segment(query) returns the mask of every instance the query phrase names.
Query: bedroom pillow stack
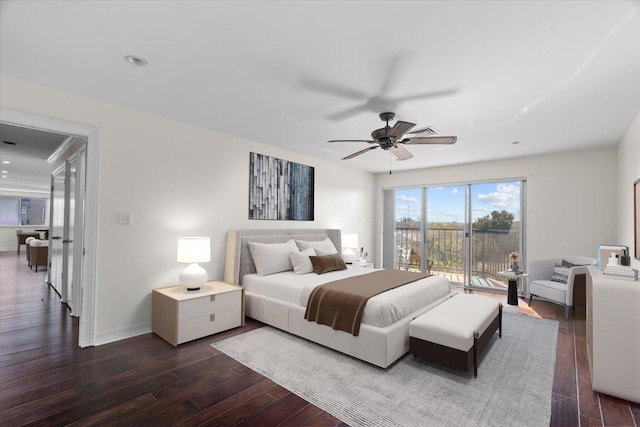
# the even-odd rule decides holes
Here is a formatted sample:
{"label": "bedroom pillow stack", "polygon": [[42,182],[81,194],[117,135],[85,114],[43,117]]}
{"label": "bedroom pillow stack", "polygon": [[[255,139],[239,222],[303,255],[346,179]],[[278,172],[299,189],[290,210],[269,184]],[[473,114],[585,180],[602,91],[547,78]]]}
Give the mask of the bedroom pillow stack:
{"label": "bedroom pillow stack", "polygon": [[[263,276],[292,270],[296,275],[314,272],[320,274],[324,272],[345,269],[346,265],[330,239],[326,237],[323,241],[316,241],[290,240],[284,243],[268,243],[248,242],[249,250],[259,276]],[[311,258],[319,258],[314,265]]]}

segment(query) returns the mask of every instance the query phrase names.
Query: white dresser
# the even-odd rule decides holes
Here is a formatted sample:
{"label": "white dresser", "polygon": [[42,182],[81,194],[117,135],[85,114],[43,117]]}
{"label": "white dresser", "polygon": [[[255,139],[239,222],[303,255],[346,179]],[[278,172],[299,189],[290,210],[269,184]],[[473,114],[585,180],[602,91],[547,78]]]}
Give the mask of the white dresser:
{"label": "white dresser", "polygon": [[593,390],[635,402],[640,403],[640,281],[631,281],[607,278],[594,266],[589,266],[586,280],[587,312],[586,318],[587,350]]}
{"label": "white dresser", "polygon": [[188,291],[183,285],[154,289],[152,295],[152,331],[174,346],[182,343],[244,325],[244,291],[242,287],[217,281],[209,281],[197,291]]}

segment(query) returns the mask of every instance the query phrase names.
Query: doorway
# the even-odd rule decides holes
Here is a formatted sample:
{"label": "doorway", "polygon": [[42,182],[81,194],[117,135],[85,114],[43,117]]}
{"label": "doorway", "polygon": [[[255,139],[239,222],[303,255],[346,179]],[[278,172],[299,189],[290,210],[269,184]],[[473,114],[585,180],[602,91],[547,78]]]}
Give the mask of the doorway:
{"label": "doorway", "polygon": [[95,342],[96,290],[96,259],[97,237],[97,199],[100,144],[99,129],[88,126],[2,108],[0,112],[3,123],[47,131],[77,136],[86,139],[86,170],[85,177],[84,221],[81,227],[84,235],[84,244],[80,251],[80,245],[74,245],[74,252],[81,256],[74,256],[78,262],[73,263],[73,269],[81,268],[78,283],[71,287],[72,299],[79,303],[79,347],[93,346]]}

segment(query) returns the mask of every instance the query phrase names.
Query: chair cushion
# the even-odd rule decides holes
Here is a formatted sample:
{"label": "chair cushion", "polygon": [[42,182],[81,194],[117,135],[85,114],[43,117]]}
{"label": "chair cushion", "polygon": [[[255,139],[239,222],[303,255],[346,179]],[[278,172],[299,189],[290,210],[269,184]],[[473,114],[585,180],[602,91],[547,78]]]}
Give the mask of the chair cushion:
{"label": "chair cushion", "polygon": [[567,284],[550,280],[537,280],[531,282],[529,286],[529,292],[534,295],[546,298],[553,301],[563,304],[566,304]]}
{"label": "chair cushion", "polygon": [[497,300],[489,297],[467,294],[458,294],[440,304],[412,321],[409,325],[409,336],[466,352],[474,345],[474,332],[482,334],[499,314],[500,304]]}

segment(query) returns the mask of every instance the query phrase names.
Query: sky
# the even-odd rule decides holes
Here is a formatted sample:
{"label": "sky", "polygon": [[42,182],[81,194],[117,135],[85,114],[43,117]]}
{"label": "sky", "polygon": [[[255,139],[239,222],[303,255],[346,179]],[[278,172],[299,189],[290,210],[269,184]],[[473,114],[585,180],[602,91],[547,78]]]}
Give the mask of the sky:
{"label": "sky", "polygon": [[[482,183],[470,184],[472,211],[472,220],[485,216],[496,210],[506,210],[513,213],[516,221],[520,220],[520,190],[521,184],[518,180],[514,182]],[[427,187],[427,222],[464,222],[466,185],[453,185],[455,186],[433,187]],[[403,218],[407,216],[416,220],[421,220],[421,208],[422,188],[417,188],[395,190],[396,198],[396,218]]]}

